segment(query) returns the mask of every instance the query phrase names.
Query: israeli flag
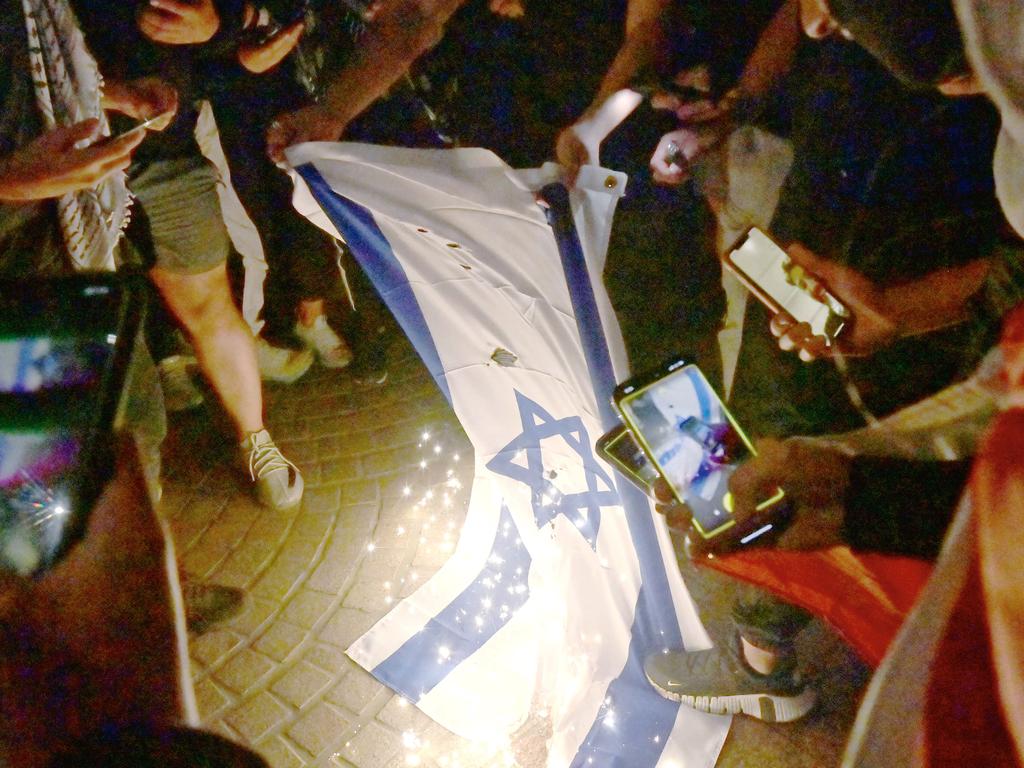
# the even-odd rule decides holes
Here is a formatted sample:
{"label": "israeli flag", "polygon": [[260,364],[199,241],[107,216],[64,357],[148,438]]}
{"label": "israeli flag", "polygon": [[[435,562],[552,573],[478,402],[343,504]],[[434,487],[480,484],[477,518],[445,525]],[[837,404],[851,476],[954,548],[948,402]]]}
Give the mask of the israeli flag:
{"label": "israeli flag", "polygon": [[667,531],[644,495],[619,479],[594,453],[594,440],[618,421],[609,400],[616,382],[628,375],[621,339],[600,279],[611,218],[626,181],[621,174],[586,166],[570,200],[552,168],[515,172],[490,152],[477,149],[434,151],[321,143],[296,146],[288,154],[297,176],[297,210],[348,244],[422,357],[475,448],[475,471],[466,523],[451,559],[425,585],[395,608],[347,651],[350,657],[446,728],[471,740],[508,738],[533,713],[550,717],[549,767],[708,768],[714,764],[727,734],[730,718],[703,714],[664,699],[647,683],[641,666],[646,655],[667,648],[711,646],[681,579]]}

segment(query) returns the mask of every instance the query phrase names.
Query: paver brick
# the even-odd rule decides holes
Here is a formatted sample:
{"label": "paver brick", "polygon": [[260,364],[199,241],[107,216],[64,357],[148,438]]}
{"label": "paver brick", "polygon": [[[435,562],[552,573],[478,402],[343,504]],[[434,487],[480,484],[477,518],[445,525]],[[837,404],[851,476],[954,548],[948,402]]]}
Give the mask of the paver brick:
{"label": "paver brick", "polygon": [[359,610],[344,608],[339,609],[322,630],[319,637],[321,641],[329,643],[343,649],[347,649],[352,643],[366,632],[377,621],[377,616]]}
{"label": "paver brick", "polygon": [[331,610],[335,598],[330,595],[306,589],[303,589],[296,593],[288,603],[283,612],[283,618],[306,629],[310,629],[324,616]]}
{"label": "paver brick", "polygon": [[303,513],[310,514],[335,513],[340,509],[340,488],[332,486],[311,489],[304,494],[302,506]]}
{"label": "paver brick", "polygon": [[190,655],[194,657],[207,667],[212,666],[228,655],[242,644],[245,638],[235,632],[225,629],[214,629],[192,639],[190,646]]}
{"label": "paver brick", "polygon": [[354,584],[345,596],[343,604],[346,608],[356,608],[372,613],[382,614],[388,610],[391,604],[386,599],[389,593],[384,586],[385,581],[365,582],[360,581]]}
{"label": "paver brick", "polygon": [[338,742],[350,727],[351,721],[345,714],[326,703],[320,703],[305,714],[288,730],[288,735],[300,746],[313,755],[317,755]]}
{"label": "paver brick", "polygon": [[343,758],[363,768],[386,768],[387,763],[403,750],[402,739],[401,735],[390,730],[378,723],[371,721],[350,738],[346,744],[340,749],[340,753]]}
{"label": "paver brick", "polygon": [[309,539],[319,541],[331,531],[337,517],[337,512],[318,513],[302,512],[295,520],[290,535],[291,539]]}
{"label": "paver brick", "polygon": [[202,721],[208,721],[233,701],[232,697],[209,678],[199,681],[195,686],[196,701]]}
{"label": "paver brick", "polygon": [[376,501],[380,498],[380,490],[377,482],[372,480],[356,480],[347,482],[341,484],[341,500],[342,504],[359,504]]}
{"label": "paver brick", "polygon": [[228,688],[238,693],[244,693],[256,684],[258,680],[268,674],[275,666],[273,659],[250,648],[243,648],[214,673],[215,677]]}
{"label": "paver brick", "polygon": [[253,635],[267,622],[279,607],[278,602],[250,596],[246,600],[246,606],[240,614],[229,622],[227,626],[242,634]]}
{"label": "paver brick", "polygon": [[292,744],[286,739],[278,735],[269,739],[262,744],[258,751],[272,768],[300,768],[306,765],[309,756],[300,748]]}
{"label": "paver brick", "polygon": [[221,563],[225,561],[230,552],[230,545],[205,536],[203,536],[191,549],[187,551],[181,559],[183,568],[190,578],[201,581],[208,577]]}
{"label": "paver brick", "polygon": [[406,445],[369,454],[361,457],[361,462],[364,473],[368,476],[401,473],[405,476],[410,469],[417,469],[420,461],[424,458],[424,451],[414,445]]}
{"label": "paver brick", "polygon": [[278,558],[264,573],[252,589],[254,594],[272,599],[283,600],[286,594],[302,580],[310,566],[308,562],[298,561]]}
{"label": "paver brick", "polygon": [[391,698],[376,718],[386,725],[398,731],[419,731],[430,722],[430,718],[421,711],[412,702],[397,694]]}
{"label": "paver brick", "polygon": [[277,620],[255,641],[254,648],[260,652],[279,662],[283,661],[301,645],[306,635],[306,630],[299,626],[282,620]]}
{"label": "paver brick", "polygon": [[248,744],[257,744],[269,732],[277,726],[289,720],[292,715],[292,710],[269,693],[264,691],[231,712],[226,716],[224,721],[238,732]]}
{"label": "paver brick", "polygon": [[340,594],[343,589],[353,580],[360,556],[364,553],[365,545],[359,542],[345,541],[339,546],[332,545],[325,553],[322,561],[313,573],[306,584],[309,588],[334,595]]}
{"label": "paver brick", "polygon": [[326,672],[308,663],[300,662],[286,672],[284,676],[275,682],[271,689],[276,694],[296,708],[301,709],[330,685],[333,678]]}
{"label": "paver brick", "polygon": [[384,687],[371,674],[356,665],[329,691],[326,697],[329,701],[351,711],[359,713],[365,708],[367,704]]}
{"label": "paver brick", "polygon": [[303,660],[315,665],[331,674],[334,679],[338,679],[352,669],[356,669],[359,667],[347,657],[342,650],[325,645],[315,645],[305,650]]}

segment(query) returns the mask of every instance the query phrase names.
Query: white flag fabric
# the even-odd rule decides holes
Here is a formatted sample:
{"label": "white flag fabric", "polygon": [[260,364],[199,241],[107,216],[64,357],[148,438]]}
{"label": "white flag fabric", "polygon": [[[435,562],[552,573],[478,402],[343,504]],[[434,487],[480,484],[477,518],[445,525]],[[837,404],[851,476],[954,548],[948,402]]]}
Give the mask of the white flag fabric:
{"label": "white flag fabric", "polygon": [[[609,400],[616,381],[627,376],[621,339],[600,280],[610,221],[626,177],[597,167],[585,167],[570,204],[561,185],[545,186],[552,169],[517,173],[484,149],[419,150],[315,142],[288,151],[297,178],[295,206],[319,226],[345,240],[418,351],[475,448],[475,473],[465,525],[452,557],[422,588],[400,603],[347,651],[349,656],[449,730],[471,739],[507,738],[537,707],[549,711],[553,730],[547,762],[551,768],[594,765],[603,768],[710,768],[715,762],[728,731],[729,718],[700,713],[662,698],[646,681],[641,667],[646,654],[672,647],[705,648],[710,644],[680,577],[666,529],[644,495],[616,477],[594,454],[594,440],[618,421]],[[544,185],[545,206],[539,205],[535,191]],[[572,208],[571,217],[548,216]]]}

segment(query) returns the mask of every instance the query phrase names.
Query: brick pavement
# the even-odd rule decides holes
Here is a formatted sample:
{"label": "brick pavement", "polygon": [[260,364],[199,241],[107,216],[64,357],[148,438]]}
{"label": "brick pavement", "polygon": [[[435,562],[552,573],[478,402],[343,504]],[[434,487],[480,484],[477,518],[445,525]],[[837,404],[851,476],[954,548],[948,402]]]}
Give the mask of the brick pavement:
{"label": "brick pavement", "polygon": [[[283,515],[259,508],[248,494],[237,467],[224,460],[232,451],[222,417],[206,409],[175,415],[166,453],[165,505],[183,566],[191,579],[241,587],[247,591],[247,604],[240,616],[190,640],[197,697],[204,726],[255,748],[276,768],[318,766],[377,768],[423,765],[429,768],[487,768],[505,765],[538,768],[544,764],[545,722],[531,722],[506,746],[472,744],[448,733],[345,657],[344,648],[437,570],[453,549],[465,515],[473,452],[454,415],[403,337],[392,330],[390,376],[383,388],[356,388],[345,373],[316,370],[295,385],[267,387],[269,428],[286,454],[302,468],[308,488],[300,509]],[[836,762],[864,674],[837,640],[816,627],[804,639],[805,655],[833,692],[822,708],[803,723],[779,727],[738,719],[719,764],[724,768],[747,766],[825,766]],[[687,570],[685,575],[709,623],[723,624],[731,598],[727,581]]]}

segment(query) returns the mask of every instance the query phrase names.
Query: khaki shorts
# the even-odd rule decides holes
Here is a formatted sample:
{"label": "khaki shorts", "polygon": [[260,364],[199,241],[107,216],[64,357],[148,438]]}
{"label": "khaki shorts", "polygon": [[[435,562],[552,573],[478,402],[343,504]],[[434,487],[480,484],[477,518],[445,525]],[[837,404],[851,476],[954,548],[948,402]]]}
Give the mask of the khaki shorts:
{"label": "khaki shorts", "polygon": [[128,185],[136,197],[132,213],[133,244],[143,251],[148,264],[174,274],[202,274],[225,262],[230,252],[230,241],[223,219],[216,187],[218,180],[217,172],[209,162],[197,153],[193,156],[151,161],[131,168]]}

